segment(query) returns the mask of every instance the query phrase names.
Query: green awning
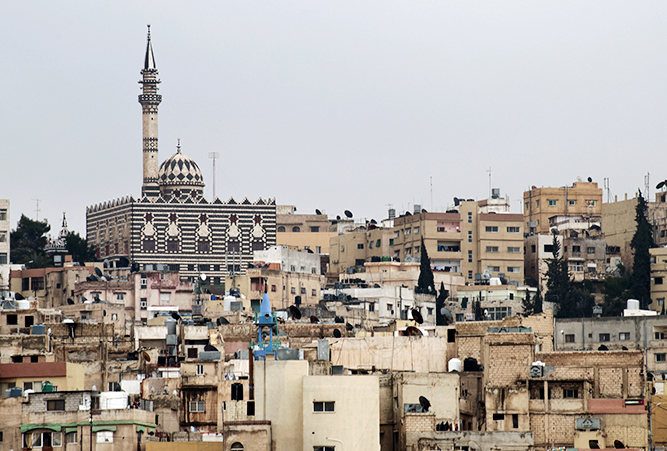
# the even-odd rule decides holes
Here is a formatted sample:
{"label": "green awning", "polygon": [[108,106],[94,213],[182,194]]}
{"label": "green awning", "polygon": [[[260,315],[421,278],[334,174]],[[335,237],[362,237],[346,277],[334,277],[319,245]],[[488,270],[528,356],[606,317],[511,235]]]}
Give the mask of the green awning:
{"label": "green awning", "polygon": [[68,427],[64,429],[64,431],[66,434],[72,432],[77,432],[78,428],[76,427]]}
{"label": "green awning", "polygon": [[113,425],[95,425],[91,428],[93,432],[104,431],[114,431],[114,433],[117,429],[117,427]]}
{"label": "green awning", "polygon": [[62,428],[60,424],[28,424],[26,425],[21,425],[21,432],[23,433],[34,430],[39,429],[47,429],[52,430],[57,432],[61,431],[61,427]]}

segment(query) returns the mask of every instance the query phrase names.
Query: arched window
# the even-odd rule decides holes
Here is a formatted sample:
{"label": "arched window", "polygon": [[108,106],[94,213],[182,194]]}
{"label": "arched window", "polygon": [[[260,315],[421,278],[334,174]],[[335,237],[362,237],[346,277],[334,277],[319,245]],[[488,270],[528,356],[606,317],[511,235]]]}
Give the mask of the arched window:
{"label": "arched window", "polygon": [[292,229],[292,232],[300,232],[300,227],[296,226],[295,225]]}
{"label": "arched window", "polygon": [[285,232],[285,227],[283,226],[279,226],[277,230],[277,232]]}
{"label": "arched window", "polygon": [[232,451],[243,451],[244,449],[243,445],[239,442],[234,442],[236,443],[233,443],[230,449]]}

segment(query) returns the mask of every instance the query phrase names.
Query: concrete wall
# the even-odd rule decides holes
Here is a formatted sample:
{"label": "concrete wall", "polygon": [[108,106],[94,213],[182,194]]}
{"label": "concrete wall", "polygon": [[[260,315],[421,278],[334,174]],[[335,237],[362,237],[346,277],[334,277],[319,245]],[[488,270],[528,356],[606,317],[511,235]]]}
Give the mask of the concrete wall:
{"label": "concrete wall", "polygon": [[[380,422],[379,407],[379,381],[377,376],[308,376],[303,379],[303,449],[310,450],[317,446],[338,446],[339,442],[327,439],[332,438],[343,441],[346,450],[355,450],[362,451],[379,449],[379,426]],[[313,412],[313,405],[315,401],[334,401],[334,412]]]}

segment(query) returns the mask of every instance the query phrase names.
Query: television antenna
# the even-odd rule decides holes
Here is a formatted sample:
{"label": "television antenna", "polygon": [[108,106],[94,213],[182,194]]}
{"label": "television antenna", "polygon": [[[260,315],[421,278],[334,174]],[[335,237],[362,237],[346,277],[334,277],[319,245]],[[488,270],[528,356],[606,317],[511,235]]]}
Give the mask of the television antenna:
{"label": "television antenna", "polygon": [[216,198],[216,188],[215,179],[216,175],[215,166],[216,159],[220,157],[220,154],[217,152],[209,152],[208,156],[211,160],[212,158],[213,171],[212,186],[213,192],[213,196],[212,197],[214,201]]}
{"label": "television antenna", "polygon": [[33,198],[32,200],[36,201],[36,210],[35,208],[36,216],[36,220],[39,221],[39,212],[41,211],[39,206],[41,199],[35,199]]}

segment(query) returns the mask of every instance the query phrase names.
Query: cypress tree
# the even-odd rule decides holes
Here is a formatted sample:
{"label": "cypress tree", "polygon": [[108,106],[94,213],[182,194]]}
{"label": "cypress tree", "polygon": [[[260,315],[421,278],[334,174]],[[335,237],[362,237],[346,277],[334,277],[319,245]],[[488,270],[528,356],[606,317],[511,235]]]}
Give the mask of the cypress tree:
{"label": "cypress tree", "polygon": [[647,218],[648,208],[647,202],[643,197],[640,190],[637,201],[635,221],[636,221],[636,230],[631,242],[631,247],[634,251],[634,255],[631,279],[631,287],[634,298],[640,301],[641,308],[646,309],[650,303],[650,254],[649,249],[655,247],[655,245],[652,234],[652,228]]}
{"label": "cypress tree", "polygon": [[416,293],[436,294],[436,289],[435,289],[433,272],[432,272],[430,259],[425,246],[423,236],[421,237],[420,263],[420,272],[416,289]]}

